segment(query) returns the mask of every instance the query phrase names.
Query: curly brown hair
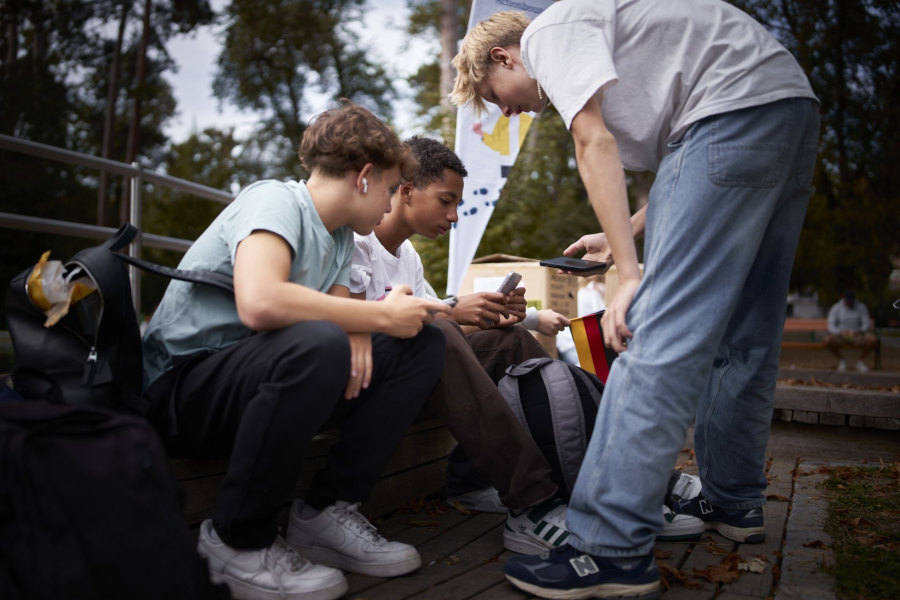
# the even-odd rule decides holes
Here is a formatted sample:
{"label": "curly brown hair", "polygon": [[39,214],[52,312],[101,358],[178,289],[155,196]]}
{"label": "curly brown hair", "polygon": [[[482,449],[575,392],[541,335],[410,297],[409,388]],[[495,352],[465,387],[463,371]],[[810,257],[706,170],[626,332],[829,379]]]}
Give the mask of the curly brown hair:
{"label": "curly brown hair", "polygon": [[409,147],[398,138],[394,131],[368,110],[343,98],[340,106],[321,112],[311,123],[303,135],[298,153],[299,160],[310,173],[317,171],[326,176],[338,178],[343,177],[348,171],[361,170],[366,163],[372,163],[376,173],[398,166],[403,178],[408,179],[414,176],[417,169],[417,163]]}

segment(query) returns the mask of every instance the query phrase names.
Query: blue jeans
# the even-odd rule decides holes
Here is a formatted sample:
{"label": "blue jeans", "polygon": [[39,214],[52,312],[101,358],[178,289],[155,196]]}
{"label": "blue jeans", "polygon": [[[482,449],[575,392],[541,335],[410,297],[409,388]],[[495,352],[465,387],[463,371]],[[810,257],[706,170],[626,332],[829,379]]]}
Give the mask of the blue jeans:
{"label": "blue jeans", "polygon": [[568,508],[567,525],[575,535],[570,544],[583,551],[607,557],[644,555],[652,550],[655,532],[663,526],[661,512],[666,484],[693,419],[695,426],[695,449],[705,496],[715,505],[729,509],[758,507],[765,503],[765,451],[769,433],[790,273],[811,188],[819,130],[817,103],[797,98],[709,117],[693,125],[662,162],[649,196],[645,236],[645,274],[626,317],[634,337],[612,366],[592,437]]}

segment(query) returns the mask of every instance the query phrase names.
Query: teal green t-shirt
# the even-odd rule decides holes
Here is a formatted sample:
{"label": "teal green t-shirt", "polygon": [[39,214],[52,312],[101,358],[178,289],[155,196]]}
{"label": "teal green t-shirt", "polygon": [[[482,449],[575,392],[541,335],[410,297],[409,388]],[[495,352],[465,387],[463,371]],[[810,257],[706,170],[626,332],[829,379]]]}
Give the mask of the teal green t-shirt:
{"label": "teal green t-shirt", "polygon": [[[178,267],[184,269],[200,269],[232,274],[237,245],[253,232],[263,230],[277,234],[290,245],[292,256],[290,278],[292,282],[326,293],[335,284],[349,286],[349,272],[355,246],[352,229],[345,226],[330,233],[323,224],[304,182],[266,180],[249,185],[220,214],[187,251]],[[233,295],[205,285],[172,280],[169,285],[145,332],[143,340],[145,388],[173,366],[175,358],[207,350],[218,350],[229,346],[253,334],[239,320]]]}

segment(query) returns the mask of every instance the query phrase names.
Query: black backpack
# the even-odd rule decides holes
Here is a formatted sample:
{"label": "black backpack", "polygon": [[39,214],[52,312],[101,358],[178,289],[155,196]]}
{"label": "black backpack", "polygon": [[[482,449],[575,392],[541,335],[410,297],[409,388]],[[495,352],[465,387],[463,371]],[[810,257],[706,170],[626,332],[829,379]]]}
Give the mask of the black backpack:
{"label": "black backpack", "polygon": [[14,389],[25,399],[41,399],[56,403],[79,405],[87,404],[127,410],[141,414],[147,411],[141,396],[142,374],[142,357],[139,325],[132,301],[131,287],[124,261],[162,276],[213,285],[233,294],[232,276],[214,272],[178,270],[133,258],[117,252],[133,240],[139,230],[127,222],[105,243],[79,251],[65,266],[67,274],[79,270],[93,281],[96,291],[74,304],[67,315],[51,327],[44,327],[45,314],[32,303],[26,290],[26,283],[32,268],[27,269],[12,279],[6,298],[7,321],[15,356],[15,366],[12,375]]}
{"label": "black backpack", "polygon": [[230,276],[210,272],[182,271],[130,258],[117,252],[134,238],[138,230],[126,223],[106,243],[80,251],[65,266],[67,272],[79,270],[91,279],[96,291],[79,300],[57,324],[47,328],[44,313],[32,304],[25,287],[30,268],[13,279],[7,294],[7,317],[14,350],[13,391],[5,390],[0,401],[0,598],[133,599],[229,598],[227,586],[213,586],[182,514],[181,498],[161,442],[149,422],[137,414],[145,411],[141,395],[142,357],[139,327],[132,303],[130,282],[123,260],[168,277],[207,283],[233,292]]}
{"label": "black backpack", "polygon": [[177,487],[158,436],[147,421],[140,417],[93,406],[68,406],[39,401],[6,401],[0,401],[0,595],[3,599],[51,599],[86,600],[126,598],[134,600],[229,598],[227,587],[211,584],[207,567],[195,549],[195,543],[182,516]]}
{"label": "black backpack", "polygon": [[604,386],[597,376],[576,366],[560,360],[545,357],[530,359],[508,368],[497,386],[513,412],[530,433],[551,467],[551,477],[561,498],[568,500],[580,469],[595,423]]}

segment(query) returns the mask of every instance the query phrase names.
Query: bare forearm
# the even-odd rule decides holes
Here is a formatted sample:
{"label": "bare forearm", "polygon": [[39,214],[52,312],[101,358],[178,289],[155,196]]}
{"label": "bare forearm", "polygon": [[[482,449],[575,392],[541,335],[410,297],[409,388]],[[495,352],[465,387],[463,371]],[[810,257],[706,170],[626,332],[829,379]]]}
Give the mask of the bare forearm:
{"label": "bare forearm", "polygon": [[333,322],[348,332],[372,332],[381,330],[386,324],[383,304],[372,302],[360,302],[352,298],[323,293],[304,286],[288,282],[279,282],[253,292],[237,304],[253,308],[241,314],[242,321],[254,330],[274,330],[303,321],[322,320]]}
{"label": "bare forearm", "polygon": [[640,277],[634,243],[635,231],[642,232],[644,221],[643,214],[634,220],[630,217],[624,176],[614,139],[609,135],[601,139],[594,138],[585,144],[576,144],[576,154],[580,173],[595,213],[606,236],[617,266],[619,277]]}

